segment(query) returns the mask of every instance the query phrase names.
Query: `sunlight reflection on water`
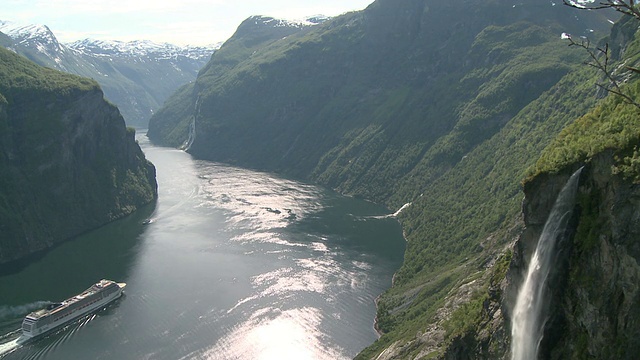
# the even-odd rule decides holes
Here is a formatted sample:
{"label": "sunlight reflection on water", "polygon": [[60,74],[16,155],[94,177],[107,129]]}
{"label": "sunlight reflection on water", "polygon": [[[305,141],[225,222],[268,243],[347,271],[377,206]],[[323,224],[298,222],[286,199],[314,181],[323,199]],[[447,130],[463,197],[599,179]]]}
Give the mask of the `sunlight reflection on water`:
{"label": "sunlight reflection on water", "polygon": [[306,307],[282,311],[276,308],[265,308],[253,313],[249,319],[235,328],[214,347],[203,355],[201,359],[221,359],[236,358],[265,360],[286,359],[348,359],[342,355],[343,350],[328,348],[325,343],[322,334],[318,329],[322,321],[322,314],[320,310],[312,307]]}
{"label": "sunlight reflection on water", "polygon": [[[323,327],[324,314],[333,319],[341,319],[340,309],[327,310],[339,301],[338,295],[362,286],[367,280],[366,272],[372,266],[362,261],[341,263],[337,258],[344,257],[326,244],[327,236],[315,234],[304,234],[307,241],[303,241],[282,230],[288,226],[322,210],[320,188],[224,165],[201,162],[197,166],[201,179],[205,180],[202,185],[201,206],[223,209],[227,217],[227,223],[234,234],[230,239],[240,244],[260,244],[269,245],[256,249],[264,254],[277,254],[291,266],[281,266],[251,277],[250,283],[254,290],[252,295],[239,300],[226,314],[245,313],[248,318],[229,332],[200,357],[204,359],[345,359],[344,349],[329,346]],[[299,302],[299,299],[311,297],[316,300]],[[319,307],[301,305],[315,302]]]}
{"label": "sunlight reflection on water", "polygon": [[196,164],[201,177],[205,182],[202,189],[205,194],[202,205],[225,210],[231,227],[250,231],[242,235],[244,240],[265,240],[265,237],[259,234],[272,229],[285,227],[293,221],[299,220],[308,214],[319,211],[322,207],[319,201],[320,193],[317,187],[283,179],[276,178],[270,175],[208,162],[201,161]]}
{"label": "sunlight reflection on water", "polygon": [[[74,289],[86,287],[86,279],[79,278],[75,260],[92,259],[81,263],[83,271],[92,277],[109,276],[128,282],[126,298],[88,323],[76,323],[41,341],[15,350],[5,359],[64,360],[76,358],[110,359],[340,359],[352,357],[377,338],[373,325],[375,313],[374,298],[389,286],[393,272],[401,263],[404,243],[399,225],[385,216],[386,209],[364,201],[342,197],[328,190],[267,174],[195,159],[181,151],[153,146],[143,137],[138,138],[149,159],[157,165],[160,197],[152,212],[124,219],[55,249],[40,263],[36,263],[14,276],[0,277],[0,287],[20,285],[21,299],[6,305],[22,305],[50,297],[57,299],[73,294]],[[22,318],[12,316],[5,332],[18,329]],[[42,288],[43,275],[53,286],[36,293],[32,290]],[[58,282],[61,278],[70,285],[63,290]],[[13,338],[2,338],[0,349]]]}

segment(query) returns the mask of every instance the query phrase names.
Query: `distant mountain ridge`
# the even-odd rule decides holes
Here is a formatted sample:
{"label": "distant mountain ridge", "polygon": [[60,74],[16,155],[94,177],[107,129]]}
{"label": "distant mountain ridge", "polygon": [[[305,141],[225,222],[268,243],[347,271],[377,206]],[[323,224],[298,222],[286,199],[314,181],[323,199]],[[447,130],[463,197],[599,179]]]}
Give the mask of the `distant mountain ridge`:
{"label": "distant mountain ridge", "polygon": [[[383,335],[356,358],[360,359],[509,359],[508,309],[503,308],[502,285],[514,252],[505,249],[520,235],[523,226],[521,181],[546,147],[562,128],[590,110],[598,101],[595,72],[583,64],[587,55],[560,38],[563,31],[595,40],[610,33],[611,25],[603,12],[580,12],[549,0],[487,0],[483,1],[377,0],[364,10],[339,16],[314,28],[279,35],[263,23],[247,19],[201,71],[196,81],[180,89],[150,121],[149,136],[153,142],[177,146],[184,144],[195,157],[279,173],[325,185],[347,194],[383,203],[396,210],[407,242],[404,263],[394,277],[393,286],[377,299],[376,329]],[[568,354],[578,342],[572,338],[564,347]],[[590,334],[582,340],[587,343],[600,335]]]}
{"label": "distant mountain ridge", "polygon": [[147,40],[138,40],[125,42],[121,41],[110,41],[91,39],[84,39],[73,42],[64,44],[69,48],[81,54],[92,56],[141,57],[153,57],[159,59],[176,59],[181,56],[195,60],[209,59],[213,49],[219,48],[219,45],[203,46],[179,46],[167,43],[157,43]]}
{"label": "distant mountain ridge", "polygon": [[256,15],[248,18],[239,25],[234,35],[224,43],[220,50],[216,52],[214,61],[210,61],[200,71],[201,77],[199,81],[195,81],[185,85],[169,98],[164,106],[153,117],[154,121],[150,124],[148,136],[166,145],[189,147],[195,138],[195,116],[198,96],[198,92],[206,86],[201,85],[204,78],[212,78],[211,74],[221,74],[233,70],[235,66],[254,56],[258,56],[261,49],[295,34],[302,33],[318,27],[330,20],[331,18],[320,15],[309,17],[301,21],[280,20],[272,17]]}
{"label": "distant mountain ridge", "polygon": [[220,45],[200,46],[179,46],[166,43],[160,44],[144,40],[126,42],[86,39],[68,43],[60,43],[53,32],[45,25],[23,25],[7,21],[0,21],[0,31],[10,37],[14,42],[5,46],[11,50],[26,57],[40,65],[91,78],[100,84],[107,98],[118,106],[129,126],[146,127],[149,118],[178,87],[194,80],[201,67],[205,65],[211,55]]}

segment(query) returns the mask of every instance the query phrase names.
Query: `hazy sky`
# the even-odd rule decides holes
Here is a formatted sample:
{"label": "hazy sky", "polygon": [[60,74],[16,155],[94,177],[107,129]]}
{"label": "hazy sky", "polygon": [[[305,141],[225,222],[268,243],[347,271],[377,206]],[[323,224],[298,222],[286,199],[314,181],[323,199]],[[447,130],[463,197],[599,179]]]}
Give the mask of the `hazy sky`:
{"label": "hazy sky", "polygon": [[168,0],[2,0],[0,20],[13,21],[18,23],[47,25],[55,34],[59,41],[65,42],[88,38],[111,40],[151,40],[157,42],[167,42],[182,45],[189,44],[200,45],[217,43],[228,39],[243,20],[252,15],[264,15],[287,19],[299,19],[313,14],[336,15],[349,11],[363,9],[374,0]]}

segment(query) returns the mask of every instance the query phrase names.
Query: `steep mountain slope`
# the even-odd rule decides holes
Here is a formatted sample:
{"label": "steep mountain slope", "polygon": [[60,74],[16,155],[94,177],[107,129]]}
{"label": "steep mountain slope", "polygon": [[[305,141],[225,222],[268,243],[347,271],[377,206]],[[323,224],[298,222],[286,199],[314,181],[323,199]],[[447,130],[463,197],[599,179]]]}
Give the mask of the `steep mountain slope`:
{"label": "steep mountain slope", "polygon": [[[553,266],[552,301],[541,347],[541,356],[548,358],[634,359],[640,344],[640,244],[639,240],[640,228],[640,154],[637,149],[640,144],[640,108],[628,103],[621,97],[610,94],[598,107],[566,127],[544,152],[535,167],[534,174],[524,184],[526,198],[523,207],[528,226],[518,242],[515,255],[525,259],[512,265],[511,273],[517,274],[523,270],[521,264],[529,261],[525,255],[534,247],[539,235],[542,222],[549,210],[550,198],[569,173],[584,165],[575,214],[567,232],[573,235],[559,245],[558,253],[564,256]],[[633,99],[640,98],[640,78],[627,68],[640,66],[640,33],[638,29],[638,20],[628,17],[617,23],[607,40],[614,50],[611,55],[616,71],[613,76],[626,79],[622,90]]]}
{"label": "steep mountain slope", "polygon": [[[520,205],[522,199],[520,183],[541,152],[564,127],[597,103],[596,72],[581,65],[586,53],[568,47],[559,37],[562,32],[600,37],[609,32],[609,24],[600,12],[581,12],[543,0],[522,2],[505,0],[440,2],[427,0],[378,0],[362,12],[347,14],[322,25],[252,49],[238,56],[225,44],[200,73],[194,86],[168,101],[164,111],[175,119],[152,117],[150,135],[153,141],[178,144],[188,139],[189,151],[195,156],[283,173],[324,184],[349,194],[380,201],[395,209],[410,203],[399,216],[407,239],[405,262],[396,275],[393,287],[380,298],[377,326],[384,336],[361,354],[361,358],[502,357],[508,352],[509,336],[505,331],[498,289],[510,262],[511,255],[503,255],[504,247],[516,238],[523,227]],[[484,333],[474,333],[482,319]],[[223,52],[233,63],[216,57]],[[242,42],[241,32],[231,39]]]}
{"label": "steep mountain slope", "polygon": [[126,215],[155,199],[156,193],[155,168],[145,158],[134,138],[135,130],[125,128],[124,121],[117,108],[105,101],[97,83],[91,80],[41,67],[5,49],[0,47],[0,263],[15,260]]}
{"label": "steep mountain slope", "polygon": [[0,32],[0,46],[5,47],[6,47],[13,43],[12,39],[4,33]]}
{"label": "steep mountain slope", "polygon": [[[498,159],[495,166],[471,160],[478,174],[487,174],[484,182],[476,175],[473,185],[459,179],[460,171],[446,177],[453,186],[482,185],[478,191],[461,191],[474,196],[464,202],[470,209],[498,209],[502,199],[492,200],[496,190],[508,184],[500,177],[519,167],[513,161],[524,157],[509,154],[526,152],[548,142],[549,134],[558,134],[558,128],[547,128],[551,124],[569,124],[551,142],[531,169],[510,174],[524,179],[523,225],[519,218],[505,234],[497,231],[480,244],[479,261],[463,261],[431,284],[425,283],[426,291],[436,291],[463,267],[472,267],[473,271],[459,278],[456,285],[446,290],[443,302],[431,309],[434,321],[427,326],[416,324],[417,314],[391,318],[407,331],[406,336],[384,337],[364,353],[361,358],[393,359],[398,358],[433,358],[510,359],[510,327],[512,306],[526,268],[557,195],[573,172],[584,164],[574,217],[565,232],[569,236],[555,249],[558,259],[551,270],[551,300],[540,350],[540,358],[561,359],[633,359],[638,345],[640,314],[636,310],[640,301],[638,256],[638,199],[640,124],[637,120],[640,110],[617,96],[608,96],[594,111],[587,111],[603,93],[594,91],[593,83],[602,81],[603,74],[584,67],[561,81],[555,88],[534,102],[516,117],[519,130],[512,132],[507,124],[501,135],[478,147],[486,149],[493,142],[503,142],[491,152],[481,151],[487,157]],[[624,88],[631,98],[639,98],[640,82],[626,66],[637,67],[640,62],[639,40],[636,20],[627,18],[616,25],[607,41],[614,50],[610,54],[611,68],[617,69],[614,76],[629,82]],[[383,305],[396,304],[397,308],[383,309],[382,313],[400,311],[410,287],[397,286],[387,294]],[[493,254],[490,246],[502,236],[519,241]],[[454,195],[444,179],[437,191]],[[424,211],[423,218],[435,218],[437,211]],[[468,218],[479,217],[478,213],[463,211]],[[551,116],[547,125],[541,125],[540,118]],[[435,223],[439,231],[449,228],[441,223]],[[423,294],[411,294],[417,303]],[[470,230],[481,229],[475,220]],[[428,200],[425,209],[438,204]],[[478,192],[486,197],[478,199]],[[407,255],[416,253],[409,249]]]}
{"label": "steep mountain slope", "polygon": [[255,55],[259,50],[293,34],[309,31],[311,27],[323,23],[330,18],[320,16],[309,18],[303,23],[298,23],[280,20],[269,17],[255,16],[249,18],[240,24],[236,32],[214,55],[211,60],[200,72],[198,82],[188,84],[182,87],[167,100],[167,104],[153,116],[154,121],[150,122],[148,136],[155,141],[171,146],[190,146],[194,138],[195,115],[198,111],[200,92],[208,87],[207,83],[217,83],[216,77],[230,71]]}
{"label": "steep mountain slope", "polygon": [[107,98],[118,106],[129,125],[146,128],[150,117],[177,88],[195,79],[200,68],[205,65],[216,47],[180,47],[169,44],[157,44],[147,41],[117,42],[102,41],[87,39],[68,44],[61,44],[48,27],[35,25],[20,25],[0,20],[0,29],[13,39],[12,43],[5,46],[41,65],[94,79],[101,85]]}
{"label": "steep mountain slope", "polygon": [[[311,178],[341,190],[379,200],[390,196],[389,182],[395,182],[417,167],[431,148],[434,157],[447,154],[441,161],[444,168],[460,159],[466,151],[492,134],[520,109],[565,74],[576,59],[575,53],[562,48],[549,46],[563,30],[577,34],[601,25],[586,20],[577,20],[563,7],[555,7],[545,1],[522,4],[510,1],[487,1],[480,7],[464,2],[405,1],[396,4],[380,0],[361,13],[348,14],[309,31],[300,32],[265,46],[242,53],[229,46],[245,37],[241,30],[221,49],[227,55],[213,58],[209,65],[203,69],[196,83],[197,88],[180,119],[196,119],[196,138],[190,151],[197,156],[240,163],[257,168],[281,170],[295,176]],[[432,149],[437,139],[450,132],[448,144],[442,142]],[[181,142],[188,137],[187,125],[181,124],[182,131]],[[162,134],[149,133],[157,141],[163,141]],[[478,133],[472,125],[482,123],[482,132]],[[246,143],[256,144],[260,149],[245,147]],[[381,172],[395,178],[380,179]],[[398,199],[395,205],[411,199]]]}

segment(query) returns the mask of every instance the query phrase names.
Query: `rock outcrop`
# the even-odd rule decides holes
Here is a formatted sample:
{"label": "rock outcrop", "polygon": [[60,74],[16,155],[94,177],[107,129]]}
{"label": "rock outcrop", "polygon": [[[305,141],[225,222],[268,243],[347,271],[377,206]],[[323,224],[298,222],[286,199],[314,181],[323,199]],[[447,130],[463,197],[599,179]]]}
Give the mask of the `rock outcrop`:
{"label": "rock outcrop", "polygon": [[146,160],[134,137],[136,131],[127,128],[117,108],[106,101],[98,84],[93,81],[35,65],[27,60],[4,49],[0,49],[0,263],[15,260],[117,219],[154,200],[157,195],[154,166]]}
{"label": "rock outcrop", "polygon": [[[613,152],[609,150],[595,156],[583,171],[573,223],[568,231],[575,234],[569,240],[559,245],[560,260],[556,265],[550,286],[553,296],[540,354],[542,358],[559,359],[571,358],[590,359],[633,359],[640,345],[640,234],[640,185],[611,170],[618,165]],[[527,229],[523,235],[518,248],[525,259],[539,233],[553,195],[567,177],[564,172],[554,176],[546,174],[536,178],[525,186],[526,199],[524,206]]]}

